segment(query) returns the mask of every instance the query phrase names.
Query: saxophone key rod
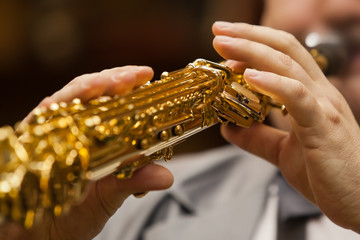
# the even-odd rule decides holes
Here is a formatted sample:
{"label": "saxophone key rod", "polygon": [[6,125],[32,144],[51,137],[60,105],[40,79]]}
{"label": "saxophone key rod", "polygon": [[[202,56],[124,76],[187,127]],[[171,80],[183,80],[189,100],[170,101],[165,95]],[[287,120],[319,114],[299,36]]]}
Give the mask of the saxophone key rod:
{"label": "saxophone key rod", "polygon": [[[239,126],[248,127],[255,121],[262,122],[272,108],[280,108],[286,113],[284,106],[255,91],[248,86],[241,74],[237,74],[225,65],[201,59],[197,59],[182,69],[172,72],[164,72],[159,80],[143,86],[124,96],[100,97],[85,103],[76,98],[70,103],[53,104],[49,109],[34,109],[34,119],[16,133],[8,126],[0,128],[0,223],[10,221],[17,222],[30,229],[46,212],[56,216],[61,215],[69,209],[71,205],[83,199],[88,181],[94,181],[112,173],[123,179],[130,178],[137,169],[153,161],[161,159],[170,160],[173,153],[172,147],[187,138],[207,128],[219,123],[225,124],[230,122]],[[318,51],[316,57],[330,61]],[[144,193],[138,193],[139,198]]]}

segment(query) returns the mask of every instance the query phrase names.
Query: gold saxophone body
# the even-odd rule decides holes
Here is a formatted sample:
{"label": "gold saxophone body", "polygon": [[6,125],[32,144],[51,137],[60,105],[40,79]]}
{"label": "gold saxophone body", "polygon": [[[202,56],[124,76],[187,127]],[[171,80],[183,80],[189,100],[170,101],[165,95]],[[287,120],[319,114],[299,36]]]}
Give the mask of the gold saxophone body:
{"label": "gold saxophone body", "polygon": [[40,218],[46,210],[57,216],[67,211],[72,204],[83,197],[88,181],[94,181],[112,173],[121,178],[130,178],[135,170],[155,160],[162,158],[169,160],[172,155],[172,146],[197,133],[220,122],[225,123],[230,122],[243,127],[248,127],[255,121],[262,122],[272,106],[280,106],[269,98],[251,90],[240,74],[236,74],[227,66],[199,59],[182,69],[170,73],[164,72],[159,80],[141,87],[124,96],[101,97],[84,104],[77,99],[70,103],[52,104],[49,109],[34,109],[34,120],[18,133],[14,133],[11,127],[0,127],[0,216],[2,221],[17,221],[29,229],[34,223],[35,219]]}

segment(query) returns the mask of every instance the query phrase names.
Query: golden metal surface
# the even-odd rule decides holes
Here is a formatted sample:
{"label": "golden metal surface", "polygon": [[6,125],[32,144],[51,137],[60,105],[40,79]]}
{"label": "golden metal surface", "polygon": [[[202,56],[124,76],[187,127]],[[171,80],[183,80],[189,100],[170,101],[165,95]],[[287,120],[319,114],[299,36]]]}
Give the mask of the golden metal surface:
{"label": "golden metal surface", "polygon": [[320,68],[323,72],[326,72],[329,67],[329,61],[322,53],[321,55],[317,49],[312,49],[311,48],[310,53]]}
{"label": "golden metal surface", "polygon": [[142,192],[133,194],[135,196],[133,197],[140,198],[141,198],[147,195],[148,192]]}
{"label": "golden metal surface", "polygon": [[123,179],[130,178],[135,170],[149,163],[161,159],[170,160],[173,153],[172,146],[204,129],[220,122],[224,123],[231,122],[243,127],[249,127],[253,121],[262,122],[272,106],[280,106],[267,97],[252,91],[240,75],[233,73],[231,69],[223,65],[199,59],[180,70],[162,74],[161,79],[138,89],[125,96],[101,97],[82,104],[78,98],[69,103],[52,104],[49,109],[39,108],[34,110],[35,119],[17,135],[10,127],[0,128],[0,220],[20,222],[28,228],[32,226],[35,219],[40,218],[45,211],[57,216],[66,212],[73,203],[82,199],[87,182],[96,180],[112,173]]}

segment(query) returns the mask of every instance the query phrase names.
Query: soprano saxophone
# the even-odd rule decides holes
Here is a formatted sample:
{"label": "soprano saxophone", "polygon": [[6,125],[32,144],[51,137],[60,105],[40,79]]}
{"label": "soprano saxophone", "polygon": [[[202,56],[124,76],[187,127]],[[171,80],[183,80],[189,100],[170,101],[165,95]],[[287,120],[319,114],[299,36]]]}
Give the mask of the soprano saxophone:
{"label": "soprano saxophone", "polygon": [[46,211],[56,216],[66,212],[73,203],[78,201],[83,197],[87,183],[101,178],[112,173],[121,179],[130,178],[135,170],[153,161],[162,158],[169,161],[173,153],[172,147],[192,135],[216,124],[230,122],[243,127],[248,127],[255,121],[262,122],[272,106],[282,107],[268,97],[253,91],[246,83],[241,74],[236,74],[227,66],[202,59],[198,59],[181,70],[163,73],[160,80],[141,87],[124,96],[101,97],[82,104],[78,98],[69,103],[52,104],[49,109],[39,108],[34,110],[34,119],[19,133],[15,133],[11,127],[0,127],[0,216],[2,221],[15,221],[29,228],[34,224],[34,220],[38,218]]}

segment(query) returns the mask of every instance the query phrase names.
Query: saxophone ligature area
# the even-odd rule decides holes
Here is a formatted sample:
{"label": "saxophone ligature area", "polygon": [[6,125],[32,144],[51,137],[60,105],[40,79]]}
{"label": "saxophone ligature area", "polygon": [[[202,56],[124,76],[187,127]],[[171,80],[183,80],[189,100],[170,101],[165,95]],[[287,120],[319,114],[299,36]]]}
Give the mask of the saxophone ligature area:
{"label": "saxophone ligature area", "polygon": [[169,160],[172,155],[172,146],[197,133],[220,122],[225,123],[230,122],[243,127],[249,127],[253,121],[262,122],[272,106],[282,107],[269,98],[251,90],[244,80],[241,74],[236,74],[227,66],[202,59],[198,59],[181,70],[162,74],[161,79],[139,88],[125,96],[101,97],[82,104],[78,98],[69,103],[52,104],[49,109],[34,109],[34,119],[27,126],[15,133],[11,127],[0,128],[0,216],[2,221],[14,221],[22,224],[28,228],[32,227],[36,219],[41,218],[45,211],[57,216],[68,210],[73,203],[79,201],[83,197],[88,181],[94,181],[112,173],[123,179],[130,178],[135,170],[155,160],[162,158]]}

